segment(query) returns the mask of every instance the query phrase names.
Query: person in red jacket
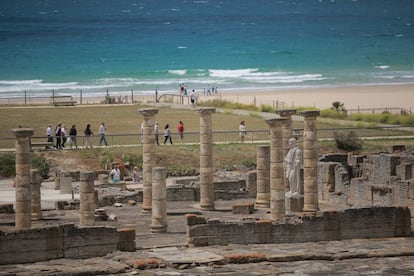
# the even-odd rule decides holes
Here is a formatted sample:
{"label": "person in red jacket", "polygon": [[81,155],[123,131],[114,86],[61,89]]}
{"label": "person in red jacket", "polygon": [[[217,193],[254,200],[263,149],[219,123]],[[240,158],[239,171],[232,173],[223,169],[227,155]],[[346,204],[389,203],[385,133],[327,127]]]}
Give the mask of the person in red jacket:
{"label": "person in red jacket", "polygon": [[184,137],[184,125],[182,121],[179,121],[178,126],[177,124],[177,128],[179,135],[179,140],[182,141]]}

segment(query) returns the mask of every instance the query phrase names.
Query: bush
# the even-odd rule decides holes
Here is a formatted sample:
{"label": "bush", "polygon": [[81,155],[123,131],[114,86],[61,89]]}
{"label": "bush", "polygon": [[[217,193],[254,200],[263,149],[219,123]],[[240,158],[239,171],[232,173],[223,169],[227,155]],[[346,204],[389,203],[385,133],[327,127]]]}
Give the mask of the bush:
{"label": "bush", "polygon": [[348,134],[336,132],[334,134],[334,138],[338,149],[348,151],[360,151],[363,147],[361,139],[358,136],[355,131],[350,131]]}
{"label": "bush", "polygon": [[0,155],[0,176],[5,177],[10,177],[15,176],[16,169],[15,168],[15,155],[10,154],[6,154],[4,155]]}
{"label": "bush", "polygon": [[40,174],[43,178],[48,178],[49,171],[50,169],[50,165],[48,164],[46,159],[42,156],[32,156],[31,161],[31,165],[33,169],[38,169]]}

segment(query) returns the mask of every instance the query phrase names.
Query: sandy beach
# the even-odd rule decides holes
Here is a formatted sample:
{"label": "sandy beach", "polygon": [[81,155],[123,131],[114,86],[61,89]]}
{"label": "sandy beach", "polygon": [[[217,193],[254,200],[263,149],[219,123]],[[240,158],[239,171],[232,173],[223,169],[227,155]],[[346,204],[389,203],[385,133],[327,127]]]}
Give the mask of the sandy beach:
{"label": "sandy beach", "polygon": [[[226,100],[248,104],[252,104],[256,102],[258,106],[262,104],[282,107],[314,107],[322,109],[332,107],[332,103],[336,101],[343,102],[346,109],[367,108],[403,108],[414,111],[414,84],[408,84],[406,85],[389,85],[344,87],[288,89],[272,90],[247,90],[239,92],[222,92],[219,97]],[[200,100],[205,100],[207,97],[202,96]]]}

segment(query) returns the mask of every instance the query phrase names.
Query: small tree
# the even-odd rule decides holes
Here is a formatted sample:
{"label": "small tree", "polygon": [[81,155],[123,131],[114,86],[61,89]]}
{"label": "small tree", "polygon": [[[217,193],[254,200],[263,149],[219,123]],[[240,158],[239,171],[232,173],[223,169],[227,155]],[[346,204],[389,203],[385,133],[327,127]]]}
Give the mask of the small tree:
{"label": "small tree", "polygon": [[336,101],[332,103],[332,107],[333,105],[332,109],[338,111],[338,112],[343,111],[345,111],[344,103],[338,102],[340,101]]}

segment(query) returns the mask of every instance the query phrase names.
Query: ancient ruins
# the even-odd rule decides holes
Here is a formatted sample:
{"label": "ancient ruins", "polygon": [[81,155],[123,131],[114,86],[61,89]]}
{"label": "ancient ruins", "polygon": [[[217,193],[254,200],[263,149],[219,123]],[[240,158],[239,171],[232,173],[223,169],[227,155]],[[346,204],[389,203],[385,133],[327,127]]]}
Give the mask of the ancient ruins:
{"label": "ancient ruins", "polygon": [[[167,202],[174,201],[193,201],[199,212],[185,214],[187,245],[198,246],[237,244],[284,243],[369,238],[405,237],[411,236],[414,193],[414,155],[400,146],[393,147],[387,152],[364,156],[349,154],[332,154],[320,156],[318,151],[316,122],[319,111],[305,111],[301,113],[304,119],[303,136],[296,141],[293,137],[291,117],[297,110],[281,110],[274,118],[265,120],[270,130],[269,145],[259,145],[257,149],[256,170],[245,173],[242,177],[221,177],[213,171],[213,108],[200,108],[200,175],[193,177],[166,178],[166,168],[157,167],[154,137],[154,123],[158,108],[139,109],[144,121],[143,138],[143,171],[142,188],[128,189],[129,182],[122,181],[118,184],[111,183],[106,172],[93,172],[85,171],[61,172],[56,179],[55,187],[63,193],[79,194],[79,200],[55,203],[56,210],[77,209],[79,216],[78,223],[45,223],[33,228],[32,221],[42,221],[42,212],[39,173],[30,168],[30,155],[29,140],[34,130],[21,128],[11,130],[16,138],[16,185],[14,230],[0,230],[0,255],[5,257],[0,259],[0,264],[24,263],[61,258],[87,258],[105,255],[114,251],[135,251],[138,244],[134,224],[127,228],[118,228],[114,216],[110,225],[96,225],[97,220],[110,220],[102,208],[106,206],[142,203],[142,216],[151,215],[150,232],[156,235],[169,232]],[[231,212],[231,219],[214,218],[222,211],[216,206],[219,199],[235,200]],[[115,189],[120,192],[116,197],[107,193],[107,189]],[[1,209],[11,211],[8,205]]]}

